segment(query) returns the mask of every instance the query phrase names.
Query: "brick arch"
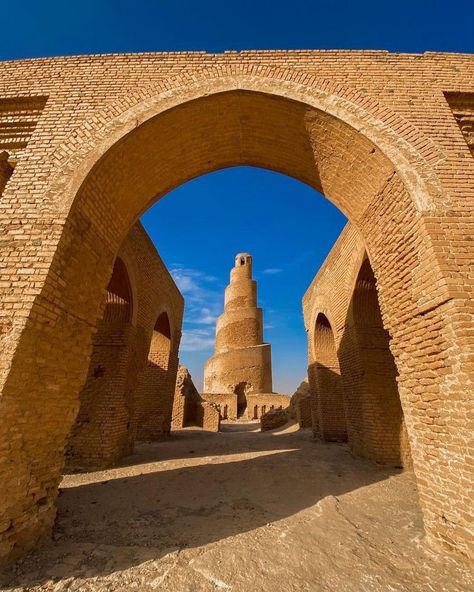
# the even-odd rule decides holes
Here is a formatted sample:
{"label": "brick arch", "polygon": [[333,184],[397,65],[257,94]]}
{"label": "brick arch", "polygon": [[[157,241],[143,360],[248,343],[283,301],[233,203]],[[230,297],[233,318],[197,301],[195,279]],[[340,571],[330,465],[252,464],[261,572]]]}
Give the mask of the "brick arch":
{"label": "brick arch", "polygon": [[103,316],[103,321],[108,324],[123,324],[131,321],[133,317],[134,302],[131,283],[127,268],[122,258],[119,255],[115,260],[111,278],[106,291],[105,308]]}
{"label": "brick arch", "polygon": [[[449,341],[455,339],[449,317],[439,307],[449,300],[449,288],[438,265],[438,252],[421,216],[444,200],[433,172],[435,160],[443,158],[429,140],[424,148],[422,136],[402,119],[356,91],[334,94],[329,83],[297,74],[276,73],[273,78],[235,73],[231,76],[163,85],[161,94],[151,96],[125,110],[126,100],[114,119],[88,134],[83,128],[62,153],[56,153],[59,174],[52,180],[48,193],[62,195],[62,206],[66,219],[40,294],[35,299],[5,384],[6,401],[16,401],[6,410],[14,418],[19,408],[26,418],[34,416],[34,408],[24,401],[24,383],[32,400],[45,389],[42,381],[54,379],[63,387],[60,402],[52,392],[50,401],[58,410],[58,419],[50,433],[47,449],[23,448],[24,462],[18,488],[29,484],[31,459],[42,456],[35,466],[46,494],[40,508],[30,498],[25,528],[32,529],[29,545],[51,528],[64,442],[73,417],[90,350],[92,329],[100,311],[100,295],[108,281],[119,245],[135,220],[154,201],[178,185],[200,175],[221,168],[243,164],[277,170],[300,179],[321,192],[347,214],[363,235],[380,289],[380,304],[384,321],[392,336],[407,413],[414,415],[409,423],[410,436],[418,442],[413,465],[423,487],[423,506],[431,532],[446,540],[453,538],[442,514],[443,493],[439,483],[446,481],[445,474],[426,471],[424,456],[429,443],[423,437],[423,410],[410,403],[409,384],[420,381],[416,365],[405,363],[409,352],[406,336],[415,332],[423,315],[435,316],[444,340],[435,344],[438,349],[449,350]],[[57,347],[43,352],[49,372],[32,364],[25,370],[24,359],[33,360],[32,350],[41,349],[41,338]],[[67,381],[56,373],[57,358],[71,365]],[[439,390],[444,386],[441,377],[431,373],[426,380]],[[17,492],[12,493],[12,516],[18,511]]]}
{"label": "brick arch", "polygon": [[83,469],[103,468],[111,465],[125,454],[131,451],[133,444],[133,432],[134,406],[133,383],[136,375],[130,335],[134,333],[138,306],[136,284],[133,280],[133,266],[124,252],[115,258],[111,277],[108,283],[104,299],[103,312],[93,339],[93,347],[86,380],[79,396],[79,411],[69,436],[66,451],[68,468]]}
{"label": "brick arch", "polygon": [[343,385],[334,332],[327,316],[322,312],[318,311],[313,334],[313,342],[315,361],[308,369],[308,376],[311,392],[312,421],[314,434],[326,441],[347,441],[347,431]]}
{"label": "brick arch", "polygon": [[[58,147],[52,157],[59,170],[49,189],[52,194],[59,190],[64,196],[66,203],[71,203],[79,187],[96,161],[115,143],[149,119],[183,103],[217,93],[241,90],[260,92],[300,102],[329,114],[345,122],[376,145],[388,156],[402,178],[419,210],[430,210],[437,205],[446,204],[446,195],[443,193],[434,168],[445,160],[445,156],[436,144],[411,123],[385,105],[378,99],[358,89],[305,73],[273,67],[270,72],[264,72],[257,66],[250,65],[244,68],[234,65],[225,65],[219,69],[210,67],[205,74],[182,74],[153,84],[108,105],[76,129],[64,143]],[[71,180],[65,188],[64,178]]]}
{"label": "brick arch", "polygon": [[164,307],[157,312],[156,319],[152,332],[146,363],[140,374],[137,392],[136,418],[137,430],[137,439],[146,441],[161,440],[171,432],[171,425],[174,393],[178,363],[178,345],[180,337],[175,326],[175,321],[171,311]]}
{"label": "brick arch", "polygon": [[357,273],[348,305],[344,329],[339,343],[338,354],[342,370],[342,375],[346,400],[346,408],[350,413],[350,432],[352,436],[351,446],[354,451],[380,463],[407,467],[411,466],[410,448],[397,383],[398,372],[390,346],[391,338],[383,323],[379,302],[375,276],[368,256],[365,252],[362,261],[355,269]]}
{"label": "brick arch", "polygon": [[171,345],[172,335],[170,322],[168,313],[166,311],[162,311],[158,316],[152,333],[152,337],[148,356],[148,360],[157,364],[165,371],[168,369],[169,359],[171,352]]}

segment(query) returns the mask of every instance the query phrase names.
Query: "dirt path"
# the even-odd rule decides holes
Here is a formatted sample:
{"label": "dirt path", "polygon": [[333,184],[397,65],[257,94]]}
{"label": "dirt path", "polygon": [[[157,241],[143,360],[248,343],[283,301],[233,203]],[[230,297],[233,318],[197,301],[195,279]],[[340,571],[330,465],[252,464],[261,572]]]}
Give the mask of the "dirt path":
{"label": "dirt path", "polygon": [[412,474],[382,469],[351,457],[345,445],[314,443],[308,431],[297,432],[293,426],[277,433],[258,433],[255,425],[226,426],[222,434],[210,434],[193,430],[181,430],[168,442],[139,445],[135,454],[119,467],[107,471],[64,477],[60,498],[55,543],[21,561],[9,576],[7,590],[133,591],[206,592],[219,590],[241,592],[445,591],[450,592],[474,590],[474,584],[466,568],[452,558],[434,555],[422,542],[421,520]]}

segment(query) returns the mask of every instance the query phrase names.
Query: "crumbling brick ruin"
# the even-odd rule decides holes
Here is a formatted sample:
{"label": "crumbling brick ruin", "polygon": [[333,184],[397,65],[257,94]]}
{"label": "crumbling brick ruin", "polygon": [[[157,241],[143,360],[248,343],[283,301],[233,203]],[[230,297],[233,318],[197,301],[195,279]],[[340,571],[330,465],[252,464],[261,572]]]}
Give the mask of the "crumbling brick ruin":
{"label": "crumbling brick ruin", "polygon": [[[342,379],[343,402],[347,396],[344,379],[352,355],[358,357],[354,371],[374,372],[373,354],[365,330],[376,317],[375,338],[384,342],[384,367],[396,374],[387,351],[394,356],[400,404],[390,397],[394,414],[381,460],[395,460],[393,429],[404,417],[428,542],[466,555],[473,552],[473,316],[473,250],[474,160],[471,152],[474,81],[474,56],[453,54],[393,54],[383,51],[251,51],[218,54],[192,53],[104,55],[0,62],[0,149],[1,159],[0,222],[1,226],[0,319],[0,469],[2,488],[0,515],[0,553],[4,559],[18,556],[51,536],[65,448],[77,413],[91,358],[95,328],[103,314],[104,297],[121,244],[140,215],[167,192],[190,179],[228,166],[249,165],[275,170],[301,180],[323,194],[348,217],[364,248],[357,251],[359,266],[350,290],[357,286],[354,302],[321,309],[307,321],[313,360],[317,365],[316,351],[324,351],[326,368],[313,366],[312,384]],[[346,420],[347,439],[355,451],[377,458],[381,438],[377,432],[388,412],[375,392],[367,391],[369,404],[357,411],[364,381],[356,374],[358,390],[348,392],[351,411]],[[344,433],[341,415],[328,413],[327,400],[321,398],[314,411],[321,434]],[[361,353],[342,340],[346,319],[354,328],[346,336],[362,346]],[[336,342],[337,361],[331,348],[331,334]]]}
{"label": "crumbling brick ruin", "polygon": [[195,387],[188,369],[180,365],[178,371],[176,382],[172,415],[172,429],[175,430],[185,427],[194,426],[200,427],[207,431],[218,432],[220,428],[220,413],[217,405],[204,400]]}
{"label": "crumbling brick ruin", "polygon": [[273,430],[280,427],[285,425],[289,420],[288,413],[286,409],[271,409],[263,414],[260,419],[261,431]]}
{"label": "crumbling brick ruin", "polygon": [[271,345],[263,342],[263,318],[262,309],[257,306],[257,283],[252,277],[252,256],[248,253],[238,253],[235,258],[235,266],[231,269],[230,282],[225,291],[225,301],[224,312],[216,322],[215,354],[206,362],[204,373],[204,398],[218,405],[222,418],[234,420],[238,418],[258,419],[267,411],[276,408],[286,408],[289,404],[289,397],[272,392]]}
{"label": "crumbling brick ruin", "polygon": [[289,416],[297,422],[300,428],[312,428],[311,401],[310,393],[311,393],[307,377],[300,384],[294,394],[292,395],[288,412]]}
{"label": "crumbling brick ruin", "polygon": [[137,222],[128,234],[117,255],[106,291],[102,316],[93,339],[93,347],[86,381],[79,395],[79,411],[66,447],[67,467],[77,469],[104,468],[132,452],[135,439],[157,439],[169,433],[184,303],[181,295],[142,226]]}

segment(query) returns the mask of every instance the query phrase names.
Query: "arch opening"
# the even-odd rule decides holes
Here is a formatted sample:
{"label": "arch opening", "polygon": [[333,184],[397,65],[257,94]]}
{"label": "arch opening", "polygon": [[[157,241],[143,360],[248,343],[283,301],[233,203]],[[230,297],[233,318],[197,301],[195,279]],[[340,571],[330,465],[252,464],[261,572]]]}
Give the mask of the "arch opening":
{"label": "arch opening", "polygon": [[[43,360],[44,368],[32,367],[24,382],[32,385],[27,389],[31,399],[44,390],[44,385],[36,385],[36,375],[54,376],[61,389],[51,389],[52,404],[57,390],[72,406],[81,388],[83,359],[76,359],[74,351],[88,351],[92,333],[101,309],[101,295],[120,245],[135,220],[155,201],[182,183],[207,172],[243,164],[278,171],[301,180],[322,193],[343,212],[359,228],[367,243],[379,282],[385,286],[383,309],[394,335],[402,333],[404,320],[395,306],[399,293],[387,289],[394,275],[404,273],[411,281],[422,273],[417,262],[431,260],[418,254],[419,249],[429,247],[416,245],[412,232],[403,246],[396,238],[401,225],[416,224],[414,201],[390,159],[360,131],[339,118],[299,101],[258,92],[236,90],[206,96],[180,105],[152,117],[121,138],[97,159],[94,153],[86,179],[81,180],[41,293],[36,300],[52,310],[62,308],[55,322],[47,327],[48,344],[42,344],[41,317],[37,306],[31,316],[39,322],[29,324],[27,342],[38,343],[38,357]],[[52,466],[37,464],[35,470],[50,476],[50,487],[46,484],[51,520],[43,522],[51,528],[60,462],[56,460]],[[47,444],[53,450],[62,449],[72,414],[63,403],[64,422],[57,422]],[[403,287],[411,314],[417,307],[413,284]],[[21,366],[19,354],[15,367],[10,371],[8,388],[14,388]],[[61,359],[73,370],[58,377],[56,360]],[[47,451],[41,456],[47,464],[54,455]],[[404,221],[393,212],[404,212]],[[34,458],[35,450],[24,453]],[[392,249],[398,256],[387,257]],[[58,295],[53,303],[50,294]],[[77,330],[71,332],[71,323]]]}
{"label": "arch opening", "polygon": [[343,374],[346,393],[349,393],[348,407],[351,411],[352,443],[354,451],[380,463],[407,467],[411,466],[410,448],[397,383],[398,372],[393,355],[390,349],[390,336],[383,323],[380,307],[375,276],[368,257],[365,257],[358,272],[349,308],[347,325],[340,347],[340,356],[343,361]]}
{"label": "arch opening", "polygon": [[71,469],[87,470],[109,466],[125,454],[131,451],[133,439],[131,431],[131,422],[133,415],[132,384],[135,375],[133,361],[133,327],[131,323],[133,316],[132,288],[128,271],[123,260],[118,256],[115,261],[104,299],[103,315],[99,323],[93,342],[93,347],[87,377],[79,397],[79,412],[70,434],[66,451],[67,466]]}
{"label": "arch opening", "polygon": [[322,312],[317,315],[314,337],[314,348],[316,362],[310,370],[310,382],[314,400],[312,405],[313,423],[313,430],[316,435],[326,441],[335,441],[346,442],[348,438],[344,404],[343,386],[333,330],[328,319]]}
{"label": "arch opening", "polygon": [[138,411],[137,416],[137,439],[147,441],[159,440],[169,435],[171,428],[171,412],[173,404],[175,385],[173,381],[175,374],[170,367],[170,363],[172,348],[172,335],[169,317],[167,312],[163,311],[158,316],[152,332],[147,361],[146,365],[141,372],[137,400]]}

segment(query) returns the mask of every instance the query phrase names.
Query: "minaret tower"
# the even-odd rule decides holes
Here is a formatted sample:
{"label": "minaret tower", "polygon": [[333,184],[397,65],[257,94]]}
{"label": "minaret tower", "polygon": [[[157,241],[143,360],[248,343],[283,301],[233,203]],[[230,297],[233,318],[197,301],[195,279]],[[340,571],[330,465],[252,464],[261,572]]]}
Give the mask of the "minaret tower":
{"label": "minaret tower", "polygon": [[217,321],[216,328],[215,353],[206,363],[204,375],[204,393],[227,394],[237,394],[239,411],[246,405],[246,394],[272,393],[271,345],[263,342],[263,320],[262,309],[257,306],[257,283],[252,278],[252,256],[247,253],[239,253],[235,259],[235,265],[230,272],[230,282],[225,291],[225,301],[224,312]]}

